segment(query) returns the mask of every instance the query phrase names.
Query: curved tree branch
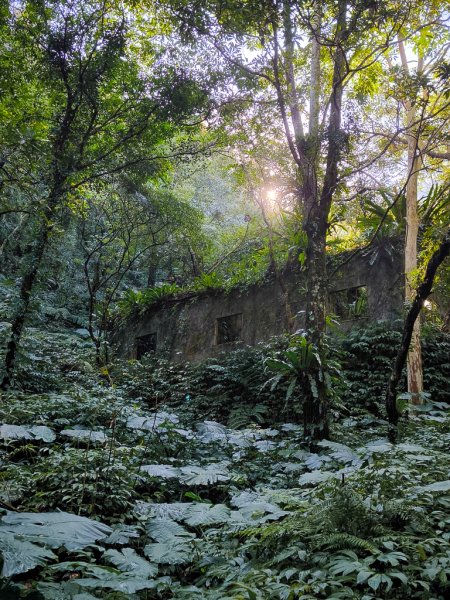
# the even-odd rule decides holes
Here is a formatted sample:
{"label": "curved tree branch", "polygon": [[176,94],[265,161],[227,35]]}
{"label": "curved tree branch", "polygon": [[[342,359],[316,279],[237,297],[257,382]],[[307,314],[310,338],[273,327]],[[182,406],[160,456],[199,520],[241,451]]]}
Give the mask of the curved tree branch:
{"label": "curved tree branch", "polygon": [[399,349],[392,368],[385,399],[386,409],[389,421],[393,427],[397,425],[399,418],[399,413],[396,402],[397,396],[397,387],[407,358],[414,327],[414,325],[426,300],[431,293],[435,277],[437,270],[441,264],[450,254],[450,227],[443,240],[428,262],[425,275],[422,283],[418,288],[414,299],[409,309],[405,318],[402,339]]}

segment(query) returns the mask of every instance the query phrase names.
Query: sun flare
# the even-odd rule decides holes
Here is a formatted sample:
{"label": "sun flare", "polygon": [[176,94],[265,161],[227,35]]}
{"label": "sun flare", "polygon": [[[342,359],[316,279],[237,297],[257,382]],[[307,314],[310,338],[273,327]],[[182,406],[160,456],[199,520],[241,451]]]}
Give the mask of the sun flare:
{"label": "sun flare", "polygon": [[272,189],[273,190],[269,190],[266,192],[266,196],[269,201],[272,202],[276,201],[278,196],[277,191]]}

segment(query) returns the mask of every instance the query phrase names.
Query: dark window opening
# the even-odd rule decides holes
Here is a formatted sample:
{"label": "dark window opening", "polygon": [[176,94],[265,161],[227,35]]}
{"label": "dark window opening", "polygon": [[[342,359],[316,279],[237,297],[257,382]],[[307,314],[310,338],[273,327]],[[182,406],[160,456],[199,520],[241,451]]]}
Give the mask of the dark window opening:
{"label": "dark window opening", "polygon": [[219,318],[216,321],[216,345],[237,341],[241,339],[242,325],[242,313],[231,315]]}
{"label": "dark window opening", "polygon": [[136,338],[136,357],[139,361],[145,354],[154,353],[156,350],[156,345],[157,337],[155,332],[150,334],[146,335]]}
{"label": "dark window opening", "polygon": [[333,292],[331,295],[331,310],[336,316],[344,320],[352,320],[366,317],[368,308],[367,303],[367,290],[366,286],[359,286]]}

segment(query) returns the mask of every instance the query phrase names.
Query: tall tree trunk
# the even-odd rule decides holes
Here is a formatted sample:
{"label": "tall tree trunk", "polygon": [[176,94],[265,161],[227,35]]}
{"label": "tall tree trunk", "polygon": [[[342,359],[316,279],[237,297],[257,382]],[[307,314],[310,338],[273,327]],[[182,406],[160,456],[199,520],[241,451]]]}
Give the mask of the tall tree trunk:
{"label": "tall tree trunk", "polygon": [[[309,136],[312,141],[317,142],[319,133],[319,116],[320,94],[320,81],[321,69],[320,56],[321,46],[318,39],[320,35],[322,19],[321,10],[321,4],[319,0],[315,0],[314,5],[314,12],[311,24],[313,31],[311,38],[311,55],[310,78],[309,117]],[[317,153],[318,148],[315,149]]]}
{"label": "tall tree trunk", "polygon": [[[305,217],[304,228],[308,241],[305,264],[306,270],[306,327],[309,332],[311,341],[317,348],[319,355],[323,354],[323,340],[326,325],[325,314],[327,291],[326,250],[326,240],[329,214],[338,179],[338,168],[343,142],[341,127],[342,109],[343,82],[345,75],[345,56],[342,46],[342,42],[346,34],[346,16],[347,4],[346,0],[340,0],[333,60],[333,91],[331,97],[328,132],[328,147],[326,167],[322,191],[318,193],[314,159],[309,161],[304,178]],[[323,366],[319,365],[313,374],[309,374],[310,386],[304,406],[304,434],[314,441],[329,436],[328,411],[328,390]],[[312,68],[319,77],[320,70],[313,62]]]}
{"label": "tall tree trunk", "polygon": [[431,292],[437,270],[441,264],[450,254],[450,230],[449,228],[444,239],[438,248],[433,254],[427,265],[425,276],[415,295],[414,299],[406,316],[404,324],[402,339],[392,370],[389,381],[386,396],[386,408],[389,420],[392,425],[396,426],[399,418],[399,414],[396,402],[397,396],[397,387],[407,358],[416,320],[420,313],[425,301]]}
{"label": "tall tree trunk", "polygon": [[195,252],[189,243],[188,244],[188,249],[191,261],[192,269],[192,273],[193,277],[199,277],[202,275],[202,271],[199,264],[198,258]]}
{"label": "tall tree trunk", "polygon": [[[326,276],[326,241],[327,219],[328,215],[318,210],[318,214],[310,217],[305,224],[304,228],[308,238],[305,262],[307,291],[306,296],[306,328],[309,334],[309,339],[321,355],[325,330]],[[317,365],[308,376],[306,395],[303,406],[304,430],[305,437],[313,441],[329,437],[328,410],[328,393],[325,376],[321,365]]]}
{"label": "tall tree trunk", "polygon": [[[419,161],[417,155],[419,144],[419,129],[416,124],[417,116],[417,99],[413,98],[409,100],[405,100],[404,104],[407,112],[408,162],[408,179],[406,189],[406,225],[405,248],[405,301],[408,306],[414,299],[414,284],[413,279],[417,266],[417,258],[419,219],[417,207],[418,201],[418,191]],[[420,336],[420,320],[415,320],[407,360],[407,373],[408,391],[411,395],[411,404],[422,404],[423,380],[423,373]],[[410,73],[404,42],[400,40],[398,44],[402,67],[406,74]],[[420,74],[423,68],[423,57],[419,53],[417,65],[417,73]]]}
{"label": "tall tree trunk", "polygon": [[55,186],[49,197],[48,203],[42,216],[42,224],[30,262],[22,278],[19,295],[19,302],[12,321],[10,333],[6,348],[6,352],[4,362],[4,374],[0,385],[0,389],[6,390],[10,387],[12,376],[16,361],[17,352],[21,339],[26,319],[28,315],[29,307],[32,294],[39,270],[48,242],[50,233],[53,227],[52,218],[56,207],[60,198],[61,192],[59,184]]}
{"label": "tall tree trunk", "polygon": [[[414,297],[414,286],[413,277],[417,267],[417,255],[419,224],[419,218],[417,209],[418,197],[418,189],[419,161],[417,157],[418,139],[413,131],[414,123],[416,119],[416,109],[414,104],[408,111],[408,172],[409,176],[406,188],[406,226],[405,249],[405,304],[410,305]],[[414,324],[407,360],[407,373],[408,391],[411,395],[411,402],[416,405],[422,403],[423,381],[423,374],[420,335],[421,330],[420,319],[417,319]]]}
{"label": "tall tree trunk", "polygon": [[[346,75],[346,60],[343,44],[347,36],[347,0],[338,0],[338,13],[334,44],[331,48],[333,64],[333,87],[329,106],[328,147],[326,166],[322,189],[319,190],[317,174],[320,143],[318,102],[320,86],[320,53],[321,17],[319,0],[314,7],[312,52],[310,70],[311,83],[310,94],[310,123],[307,140],[304,133],[296,85],[293,59],[294,41],[292,14],[292,2],[285,0],[283,4],[284,48],[284,63],[281,58],[283,50],[279,44],[277,22],[273,22],[274,38],[273,77],[279,109],[288,146],[296,164],[300,190],[298,199],[303,215],[303,229],[308,239],[304,266],[306,277],[306,327],[309,333],[309,338],[319,353],[323,355],[323,339],[325,331],[326,273],[326,238],[329,214],[338,179],[338,166],[344,139],[341,129],[343,82]],[[328,436],[328,391],[324,367],[318,364],[314,370],[310,370],[305,378],[306,386],[304,404],[304,432],[311,442]],[[285,79],[285,93],[283,93],[283,79]]]}
{"label": "tall tree trunk", "polygon": [[20,290],[19,303],[12,322],[10,336],[7,344],[4,365],[4,375],[0,387],[4,390],[9,388],[15,364],[18,347],[21,339],[26,318],[28,313],[31,296],[42,259],[47,245],[50,229],[48,224],[44,223],[40,233],[31,263],[22,279]]}
{"label": "tall tree trunk", "polygon": [[149,258],[149,263],[147,275],[147,288],[151,288],[155,287],[158,268],[158,255],[157,251],[151,251]]}

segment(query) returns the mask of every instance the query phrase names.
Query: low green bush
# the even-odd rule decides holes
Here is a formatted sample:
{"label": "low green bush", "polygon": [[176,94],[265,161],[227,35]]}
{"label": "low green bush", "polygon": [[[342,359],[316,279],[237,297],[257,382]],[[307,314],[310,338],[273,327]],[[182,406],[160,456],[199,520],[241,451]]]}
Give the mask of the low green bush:
{"label": "low green bush", "polygon": [[[391,323],[382,322],[366,328],[357,328],[339,338],[339,347],[343,350],[340,356],[343,376],[347,383],[346,402],[347,406],[363,406],[377,412],[383,410],[384,395],[391,368],[401,340],[401,322]],[[425,328],[422,342],[422,346],[424,377],[424,388],[434,401],[450,403],[450,390],[448,383],[450,376],[450,336],[432,328]],[[406,374],[403,379],[400,391],[404,391],[406,387]]]}

